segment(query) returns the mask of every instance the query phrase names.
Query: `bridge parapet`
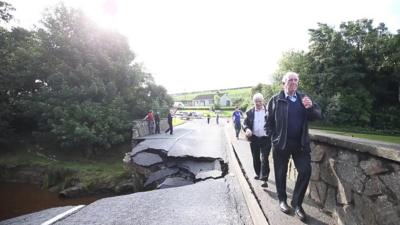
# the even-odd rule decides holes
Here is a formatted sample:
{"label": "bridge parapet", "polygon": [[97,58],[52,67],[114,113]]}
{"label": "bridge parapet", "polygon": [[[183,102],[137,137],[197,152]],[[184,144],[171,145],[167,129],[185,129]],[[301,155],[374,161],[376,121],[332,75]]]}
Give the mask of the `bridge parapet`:
{"label": "bridge parapet", "polygon": [[[320,205],[323,210],[329,213],[334,217],[338,224],[397,224],[400,219],[400,145],[365,140],[320,132],[316,131],[312,131],[310,135],[312,141],[311,148],[312,174],[308,192],[308,196]],[[289,171],[289,175],[293,180],[296,175],[295,170],[293,169]]]}
{"label": "bridge parapet", "polygon": [[[132,139],[145,136],[150,134],[149,131],[147,123],[147,121],[141,120],[135,120],[133,121],[132,132]],[[168,128],[168,126],[167,119],[160,119],[160,131],[163,132]]]}

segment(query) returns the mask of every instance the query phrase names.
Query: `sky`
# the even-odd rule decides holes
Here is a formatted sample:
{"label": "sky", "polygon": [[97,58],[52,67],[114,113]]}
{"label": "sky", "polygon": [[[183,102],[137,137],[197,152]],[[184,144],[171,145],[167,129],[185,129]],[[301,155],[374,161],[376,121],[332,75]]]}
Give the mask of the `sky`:
{"label": "sky", "polygon": [[[395,34],[400,27],[400,0],[278,0],[113,0],[63,0],[66,6],[80,8],[101,27],[114,30],[127,37],[131,48],[136,56],[135,62],[142,64],[145,71],[152,74],[156,83],[165,87],[170,94],[184,92],[251,86],[261,83],[272,83],[272,74],[278,69],[278,62],[284,52],[292,50],[308,50],[309,29],[317,28],[317,23],[325,23],[331,26],[338,27],[340,23],[364,18],[373,19],[375,26],[382,21]],[[16,8],[14,25],[30,28],[39,23],[45,8],[54,6],[59,0],[2,0],[12,4]]]}

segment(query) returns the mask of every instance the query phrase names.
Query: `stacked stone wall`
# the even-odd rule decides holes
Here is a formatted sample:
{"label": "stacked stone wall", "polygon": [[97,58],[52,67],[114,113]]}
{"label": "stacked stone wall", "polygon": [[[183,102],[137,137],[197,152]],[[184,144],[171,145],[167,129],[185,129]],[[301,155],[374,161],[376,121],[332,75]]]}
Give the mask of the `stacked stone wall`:
{"label": "stacked stone wall", "polygon": [[[308,192],[308,196],[316,202],[326,212],[332,215],[338,224],[355,224],[364,225],[399,224],[400,216],[400,145],[386,145],[382,143],[364,142],[360,139],[344,139],[338,136],[334,136],[318,134],[312,134],[311,137],[312,142],[311,146],[312,150],[311,156],[312,166],[312,173]],[[296,174],[292,161],[288,173],[290,179],[296,179]]]}

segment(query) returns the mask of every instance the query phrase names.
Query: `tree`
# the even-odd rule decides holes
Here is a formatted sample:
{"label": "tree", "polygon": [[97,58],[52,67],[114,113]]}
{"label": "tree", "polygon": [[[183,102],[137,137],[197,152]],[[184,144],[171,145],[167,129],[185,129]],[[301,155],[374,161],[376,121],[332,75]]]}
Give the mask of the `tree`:
{"label": "tree", "polygon": [[34,33],[21,28],[13,28],[9,31],[0,27],[0,104],[2,109],[0,113],[0,143],[4,143],[9,142],[16,133],[24,133],[29,132],[35,127],[35,123],[26,116],[30,113],[26,108],[30,107],[25,104],[26,100],[32,96],[37,90],[39,86],[35,79],[36,63],[35,57],[37,54],[38,43]]}
{"label": "tree", "polygon": [[216,95],[214,95],[214,97],[213,102],[214,100],[213,109],[215,110],[219,110],[221,107],[220,102],[221,96],[220,98],[219,93],[218,91]]}
{"label": "tree", "polygon": [[[10,125],[10,121],[12,118],[12,109],[9,103],[9,99],[6,87],[6,75],[9,68],[9,55],[10,50],[8,46],[12,44],[12,35],[7,30],[0,26],[0,106],[2,110],[0,112],[0,144],[6,143],[8,138],[13,134],[13,130]],[[10,4],[2,1],[0,1],[0,25],[2,21],[6,23],[12,20],[13,15],[9,12],[15,10]]]}
{"label": "tree", "polygon": [[399,34],[395,35],[389,33],[383,22],[374,28],[372,20],[364,19],[341,23],[338,30],[326,24],[318,24],[318,29],[310,29],[310,44],[308,53],[294,51],[284,54],[281,60],[274,80],[278,84],[283,73],[289,70],[293,70],[300,73],[301,89],[313,96],[316,102],[320,103],[328,121],[338,124],[375,127],[381,129],[383,125],[387,129],[400,127],[398,120],[390,116],[391,124],[386,123],[382,118],[389,118],[381,114],[399,114],[400,110],[398,103],[399,99],[399,53],[400,47]]}
{"label": "tree", "polygon": [[[360,20],[347,22],[340,25],[340,30],[336,31],[332,28],[326,25],[320,24],[320,29],[310,31],[311,36],[310,55],[314,60],[314,71],[319,77],[323,92],[325,92],[320,94],[326,99],[331,99],[332,96],[341,96],[338,100],[351,105],[348,110],[350,114],[357,115],[358,119],[354,117],[349,121],[343,119],[349,124],[361,126],[376,126],[372,109],[382,107],[389,102],[393,102],[394,90],[397,93],[395,82],[389,74],[390,68],[381,66],[385,57],[391,50],[385,47],[386,43],[392,38],[386,27],[382,24],[375,28],[372,25],[372,20],[364,19]],[[361,106],[351,101],[351,93],[358,93],[357,98],[357,102],[364,102]],[[382,90],[386,96],[383,101],[377,101],[382,95]],[[329,106],[330,101],[324,106]]]}
{"label": "tree", "polygon": [[278,63],[278,69],[275,73],[274,75],[274,79],[275,83],[281,83],[282,78],[285,73],[291,71],[297,72],[298,73],[302,75],[307,74],[308,74],[310,70],[309,65],[309,60],[310,60],[304,52],[305,51],[288,51],[290,52],[285,52],[281,58]]}
{"label": "tree", "polygon": [[49,11],[42,21],[45,28],[37,30],[41,41],[42,58],[51,60],[42,60],[40,80],[48,85],[41,86],[41,90],[36,99],[42,107],[38,112],[45,113],[46,120],[39,120],[39,126],[42,132],[48,132],[64,147],[80,146],[89,155],[103,149],[107,149],[114,144],[120,143],[129,139],[131,121],[135,118],[141,118],[148,109],[156,107],[164,107],[173,103],[167,94],[165,88],[156,85],[150,74],[144,72],[140,66],[133,63],[134,55],[130,49],[126,38],[117,33],[100,29],[79,10],[69,9],[62,5],[58,5],[53,11]]}
{"label": "tree", "polygon": [[2,1],[0,1],[0,23],[1,21],[1,20],[5,22],[9,22],[13,17],[13,16],[10,12],[10,11],[14,11],[15,9],[12,5],[6,2]]}
{"label": "tree", "polygon": [[[155,84],[151,74],[144,72],[140,65],[134,62],[135,57],[128,44],[126,38],[117,33],[100,29],[80,11],[75,9],[70,9],[61,4],[48,11],[42,21],[43,27],[35,31],[29,31],[19,28],[15,28],[10,32],[1,28],[0,47],[0,101],[5,110],[0,113],[0,130],[21,133],[20,127],[26,131],[34,133],[36,137],[43,137],[50,141],[54,141],[64,148],[71,150],[80,150],[88,155],[108,149],[113,145],[124,142],[129,140],[131,121],[136,118],[142,118],[147,109],[155,107],[166,108],[172,104],[172,98],[167,94],[166,89]],[[30,126],[26,127],[26,121],[30,122]]]}
{"label": "tree", "polygon": [[261,93],[262,94],[264,98],[265,104],[267,104],[270,98],[280,90],[280,84],[270,85],[260,83],[251,89],[251,94],[252,96],[257,93]]}

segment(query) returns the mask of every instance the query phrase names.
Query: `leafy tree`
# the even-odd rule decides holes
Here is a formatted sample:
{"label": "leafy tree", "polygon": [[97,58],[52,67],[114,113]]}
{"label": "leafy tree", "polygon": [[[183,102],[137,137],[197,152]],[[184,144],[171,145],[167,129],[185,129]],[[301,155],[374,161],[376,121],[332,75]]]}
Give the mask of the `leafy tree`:
{"label": "leafy tree", "polygon": [[165,107],[173,103],[167,94],[165,88],[156,85],[150,74],[144,72],[139,65],[133,64],[134,54],[130,49],[126,38],[116,33],[100,29],[79,10],[69,9],[62,5],[58,5],[53,11],[49,11],[43,20],[44,28],[37,31],[41,41],[42,58],[51,59],[43,62],[41,66],[42,73],[41,82],[48,84],[42,86],[41,91],[37,98],[43,107],[39,112],[45,112],[47,120],[40,120],[39,126],[42,131],[50,133],[64,147],[80,146],[89,155],[103,149],[108,149],[113,145],[128,140],[129,136],[130,121],[135,118],[141,118],[149,108]]}
{"label": "leafy tree", "polygon": [[[300,88],[313,96],[316,101],[322,106],[323,111],[327,116],[327,120],[336,124],[341,124],[361,126],[369,126],[377,128],[395,129],[400,126],[395,116],[382,116],[382,114],[399,112],[399,53],[400,47],[399,34],[395,35],[391,34],[383,23],[374,28],[372,20],[364,19],[340,23],[339,31],[326,24],[318,24],[318,29],[310,29],[310,44],[308,53],[294,51],[284,54],[280,62],[275,78],[276,83],[280,82],[281,76],[287,71],[292,70],[300,73]],[[391,118],[391,125],[385,122],[382,118]]]}
{"label": "leafy tree", "polygon": [[302,75],[302,79],[303,79],[303,75],[308,74],[309,74],[310,70],[309,66],[310,66],[309,60],[310,61],[309,57],[302,51],[288,51],[290,52],[285,52],[281,58],[278,64],[278,69],[275,73],[274,75],[274,79],[275,83],[281,83],[282,78],[285,73],[289,71],[294,71]]}
{"label": "leafy tree", "polygon": [[0,23],[2,19],[2,21],[9,22],[13,17],[13,16],[10,12],[10,11],[14,11],[15,9],[12,5],[6,2],[2,1],[0,1]]}
{"label": "leafy tree", "polygon": [[35,31],[29,31],[19,28],[14,28],[11,32],[1,28],[0,47],[0,87],[0,104],[6,109],[0,113],[0,131],[11,131],[6,135],[2,136],[4,141],[13,131],[19,135],[23,131],[33,132],[36,137],[45,138],[49,141],[56,141],[62,148],[80,150],[88,156],[107,149],[116,144],[129,140],[131,121],[137,118],[141,118],[149,108],[166,108],[172,104],[172,99],[167,93],[164,87],[156,85],[151,75],[143,71],[140,65],[134,63],[135,55],[130,49],[126,38],[117,33],[100,29],[80,11],[75,9],[70,9],[61,4],[48,11],[42,21],[43,27]]}
{"label": "leafy tree", "polygon": [[221,108],[220,101],[221,96],[220,98],[219,93],[218,91],[216,95],[214,95],[214,97],[213,102],[214,100],[213,109],[216,110],[217,110]]}
{"label": "leafy tree", "polygon": [[[279,84],[269,85],[260,83],[251,89],[251,96],[252,96],[257,93],[261,93],[262,94],[264,98],[265,104],[267,104],[271,97],[275,94],[280,90],[280,86]],[[251,104],[250,105],[251,107]]]}
{"label": "leafy tree", "polygon": [[0,104],[2,109],[0,113],[0,143],[5,143],[16,133],[22,133],[31,131],[35,126],[33,121],[24,116],[28,113],[21,104],[21,100],[31,97],[33,93],[37,92],[38,85],[35,81],[36,62],[35,57],[37,54],[37,49],[38,43],[34,33],[21,28],[13,28],[9,31],[0,27]]}

